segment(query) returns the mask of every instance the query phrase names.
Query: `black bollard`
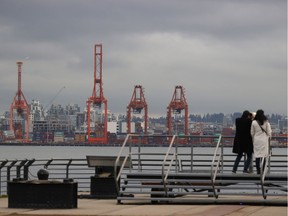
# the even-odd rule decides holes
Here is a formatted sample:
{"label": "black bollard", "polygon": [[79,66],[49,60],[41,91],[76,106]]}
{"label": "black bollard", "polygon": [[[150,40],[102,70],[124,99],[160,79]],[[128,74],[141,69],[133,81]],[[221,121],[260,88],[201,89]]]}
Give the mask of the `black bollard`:
{"label": "black bollard", "polygon": [[38,180],[48,180],[49,174],[49,172],[45,169],[41,169],[37,172]]}

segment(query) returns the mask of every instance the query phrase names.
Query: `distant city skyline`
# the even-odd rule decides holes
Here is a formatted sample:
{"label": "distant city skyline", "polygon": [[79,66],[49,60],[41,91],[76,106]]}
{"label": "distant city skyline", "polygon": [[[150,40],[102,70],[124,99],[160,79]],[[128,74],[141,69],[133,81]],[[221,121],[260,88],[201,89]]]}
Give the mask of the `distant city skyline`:
{"label": "distant city skyline", "polygon": [[247,109],[251,111],[262,109],[268,114],[276,113],[287,116],[287,0],[267,1],[252,0],[248,1],[237,0],[233,1],[224,0],[184,1],[157,0],[153,1],[113,0],[85,1],[73,0],[43,1],[34,0],[0,0],[0,50],[0,113],[8,110],[17,90],[17,61],[23,61],[22,74],[22,90],[29,104],[34,98],[46,106],[65,85],[63,91],[55,98],[54,103],[63,104],[78,104],[83,111],[87,98],[91,95],[93,87],[93,66],[94,44],[103,44],[103,81],[104,95],[108,102],[108,109],[114,113],[125,113],[135,85],[143,85],[145,97],[149,107],[148,112],[150,116],[165,116],[167,106],[171,99],[175,86],[180,85],[185,88],[185,94],[189,108],[189,113],[201,114],[212,113],[228,113],[241,112]]}
{"label": "distant city skyline", "polygon": [[[82,108],[77,104],[68,103],[68,104],[53,103],[45,109],[44,108],[43,104],[39,100],[33,99],[31,103],[29,105],[34,104],[32,103],[37,103],[37,106],[42,106],[44,113],[51,109],[52,108],[54,109],[59,106],[64,110],[68,107],[71,108],[72,106],[76,106],[75,109],[77,108],[77,110],[79,109],[82,114],[85,111],[86,107]],[[200,113],[193,113],[189,112],[189,115],[199,115],[202,117],[206,115],[221,114],[229,116],[230,115],[236,114],[240,114],[241,115],[243,111],[234,111],[236,112],[226,113],[222,112]],[[163,117],[165,118],[167,117],[167,113],[162,114],[164,115],[159,115],[149,114],[148,112],[148,117],[151,118],[159,118]],[[127,112],[114,112],[110,110],[108,110],[109,113],[115,115],[119,116],[123,115],[126,116],[127,114]],[[140,117],[140,118],[144,116],[144,111],[142,110],[143,111],[139,114],[137,114],[133,113],[132,116],[136,117]],[[286,117],[288,116],[278,113],[267,113],[265,114],[269,116],[274,115],[278,115]],[[0,116],[4,114],[6,112],[9,112],[9,110],[4,111],[4,112],[0,113]],[[183,115],[184,117],[184,110],[178,115],[182,116]],[[74,110],[73,110],[74,112],[76,111]]]}

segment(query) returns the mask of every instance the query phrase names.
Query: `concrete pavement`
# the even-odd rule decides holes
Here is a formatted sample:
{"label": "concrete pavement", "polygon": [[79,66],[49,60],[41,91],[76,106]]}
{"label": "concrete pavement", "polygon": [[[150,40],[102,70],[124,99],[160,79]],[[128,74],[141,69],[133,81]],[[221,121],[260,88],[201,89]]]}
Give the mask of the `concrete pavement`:
{"label": "concrete pavement", "polygon": [[287,216],[287,207],[279,206],[260,206],[238,205],[186,205],[181,204],[177,205],[173,204],[159,204],[153,205],[149,203],[141,203],[117,204],[116,200],[102,199],[78,199],[78,208],[70,209],[28,209],[8,208],[8,198],[0,198],[0,216],[25,216],[29,215],[34,216],[79,216],[128,216],[167,216],[165,215],[174,216],[216,216],[281,216]]}

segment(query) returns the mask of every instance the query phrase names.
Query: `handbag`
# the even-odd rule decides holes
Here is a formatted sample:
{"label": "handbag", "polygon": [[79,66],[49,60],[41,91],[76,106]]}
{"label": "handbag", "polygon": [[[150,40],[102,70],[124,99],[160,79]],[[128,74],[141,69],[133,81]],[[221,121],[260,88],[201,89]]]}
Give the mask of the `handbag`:
{"label": "handbag", "polygon": [[266,133],[266,129],[265,131],[261,125],[260,124],[258,120],[257,122],[260,127],[263,133],[264,131],[266,135],[269,136],[267,132]]}

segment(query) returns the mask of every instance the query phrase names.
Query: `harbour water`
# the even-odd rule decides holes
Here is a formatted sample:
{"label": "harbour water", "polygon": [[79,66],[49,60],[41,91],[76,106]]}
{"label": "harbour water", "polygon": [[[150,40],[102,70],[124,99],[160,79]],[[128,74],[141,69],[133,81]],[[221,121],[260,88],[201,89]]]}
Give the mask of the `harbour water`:
{"label": "harbour water", "polygon": [[[87,155],[104,156],[115,156],[119,154],[120,147],[104,146],[106,147],[96,146],[16,146],[2,145],[0,148],[0,160],[9,159],[7,160],[16,159],[20,160],[23,159],[48,159],[52,158],[71,159],[69,158],[78,159],[84,159]],[[148,153],[152,152],[165,153],[168,148],[162,147],[143,147],[140,151]],[[195,154],[200,153],[213,154],[215,149],[216,148],[210,147],[194,147],[193,151]],[[273,154],[287,155],[287,148],[278,148],[276,147],[272,149]],[[231,147],[224,147],[224,154],[232,154],[232,150]],[[179,151],[187,151],[187,148],[180,148]]]}

